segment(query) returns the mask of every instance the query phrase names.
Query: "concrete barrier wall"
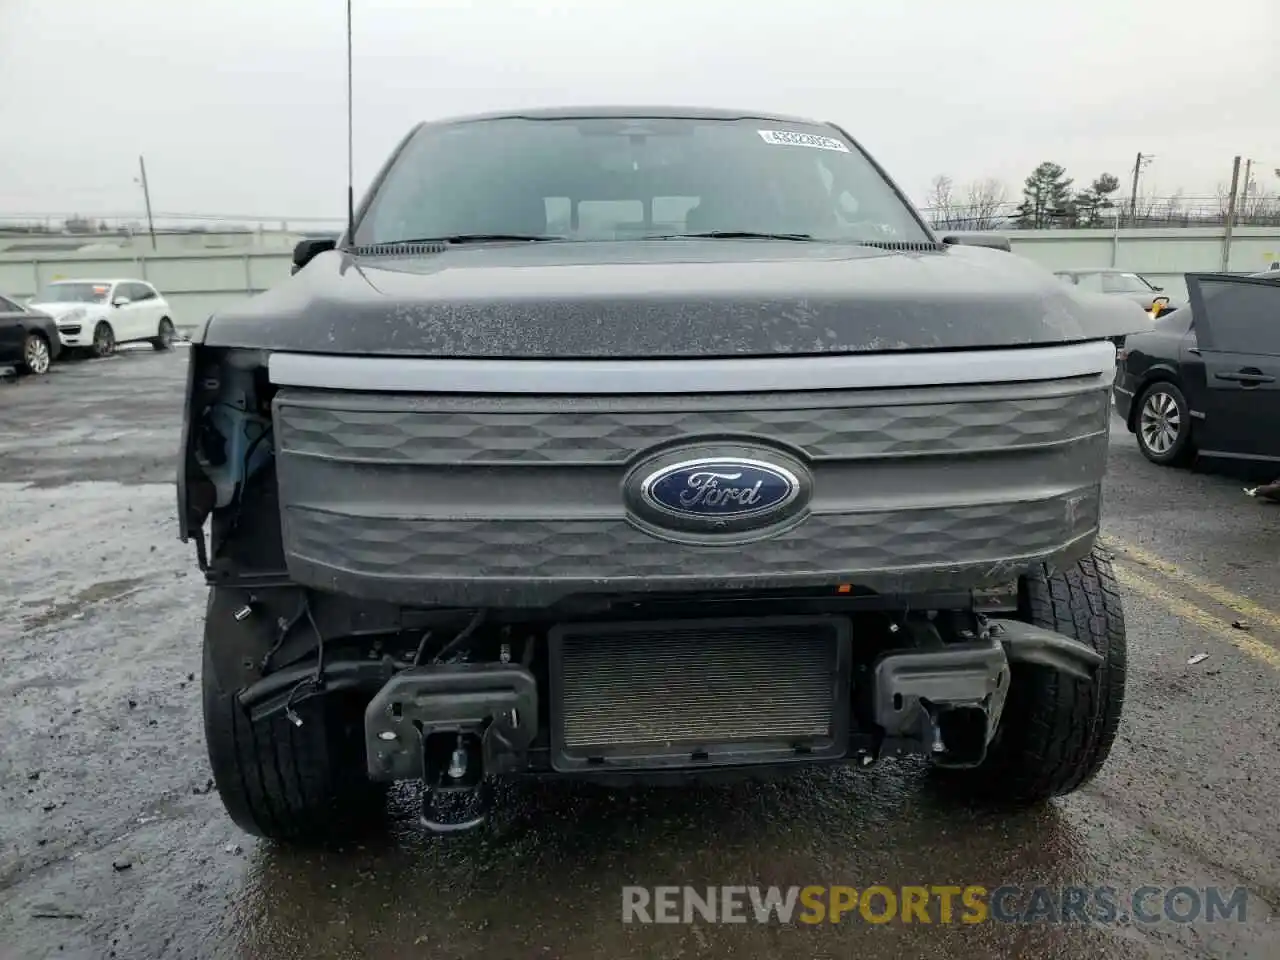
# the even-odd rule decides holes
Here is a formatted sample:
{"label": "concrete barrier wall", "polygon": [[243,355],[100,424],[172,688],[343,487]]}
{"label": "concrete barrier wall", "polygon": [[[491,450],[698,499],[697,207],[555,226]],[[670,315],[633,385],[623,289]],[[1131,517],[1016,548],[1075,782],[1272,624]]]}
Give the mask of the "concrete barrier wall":
{"label": "concrete barrier wall", "polygon": [[[1112,231],[1100,230],[1069,230],[1013,231],[1008,234],[1013,251],[1052,270],[1075,268],[1117,268],[1140,273],[1174,297],[1186,297],[1184,274],[1191,272],[1217,272],[1221,270],[1224,240],[1222,228],[1167,228]],[[1280,258],[1280,229],[1249,226],[1233,230],[1227,273],[1252,273],[1264,270]]]}
{"label": "concrete barrier wall", "polygon": [[0,292],[21,300],[31,297],[44,284],[57,279],[140,278],[153,283],[172,305],[175,325],[182,329],[191,329],[220,308],[261,292],[288,276],[291,264],[290,251],[253,250],[249,251],[203,252],[176,255],[140,256],[99,251],[88,256],[43,254],[37,260],[28,252],[21,255],[0,255]]}
{"label": "concrete barrier wall", "polygon": [[[19,299],[31,297],[41,285],[55,279],[135,277],[151,281],[173,305],[175,324],[184,329],[196,325],[220,308],[265,290],[288,276],[291,262],[289,250],[278,247],[217,250],[198,250],[147,255],[124,250],[77,253],[0,253],[0,292]],[[1220,270],[1224,231],[1216,228],[1163,229],[1010,231],[1013,252],[1051,269],[1113,266],[1142,273],[1175,297],[1185,296],[1183,273]],[[1229,272],[1251,273],[1263,270],[1280,257],[1280,229],[1251,227],[1236,229],[1230,250]]]}

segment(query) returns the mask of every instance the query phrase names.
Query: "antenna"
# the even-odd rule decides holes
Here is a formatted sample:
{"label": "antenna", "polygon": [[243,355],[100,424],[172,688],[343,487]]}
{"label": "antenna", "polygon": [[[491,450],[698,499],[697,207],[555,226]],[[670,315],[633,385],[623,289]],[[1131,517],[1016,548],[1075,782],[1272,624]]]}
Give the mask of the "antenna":
{"label": "antenna", "polygon": [[347,120],[348,158],[347,211],[348,215],[347,228],[347,245],[354,244],[354,180],[353,157],[353,117],[352,76],[352,0],[346,0],[347,26],[346,30],[347,52]]}

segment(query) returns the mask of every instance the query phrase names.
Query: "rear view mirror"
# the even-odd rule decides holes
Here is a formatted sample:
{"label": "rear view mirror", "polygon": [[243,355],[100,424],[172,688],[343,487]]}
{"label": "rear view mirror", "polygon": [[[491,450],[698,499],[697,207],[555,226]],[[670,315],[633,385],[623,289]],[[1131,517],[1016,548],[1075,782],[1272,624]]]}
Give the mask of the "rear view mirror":
{"label": "rear view mirror", "polygon": [[309,238],[301,240],[294,248],[291,273],[295,274],[321,253],[335,249],[337,242],[336,238],[326,237],[322,238]]}
{"label": "rear view mirror", "polygon": [[1002,250],[1006,252],[1012,252],[1011,242],[1008,237],[1000,234],[986,232],[972,231],[966,232],[951,233],[941,236],[941,242],[947,245],[967,245],[985,247]]}

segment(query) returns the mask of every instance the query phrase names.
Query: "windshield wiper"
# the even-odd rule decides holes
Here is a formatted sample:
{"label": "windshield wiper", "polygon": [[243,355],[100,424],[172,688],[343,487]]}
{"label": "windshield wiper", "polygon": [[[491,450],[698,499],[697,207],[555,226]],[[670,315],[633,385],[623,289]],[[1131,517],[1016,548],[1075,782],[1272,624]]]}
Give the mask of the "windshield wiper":
{"label": "windshield wiper", "polygon": [[812,241],[816,239],[813,235],[805,233],[784,233],[716,230],[712,231],[649,236],[642,239],[766,239],[800,241]]}
{"label": "windshield wiper", "polygon": [[484,233],[473,233],[431,237],[414,238],[363,245],[372,248],[394,247],[403,245],[439,243],[453,245],[458,244],[511,241],[540,242],[564,240],[566,237],[551,235]]}

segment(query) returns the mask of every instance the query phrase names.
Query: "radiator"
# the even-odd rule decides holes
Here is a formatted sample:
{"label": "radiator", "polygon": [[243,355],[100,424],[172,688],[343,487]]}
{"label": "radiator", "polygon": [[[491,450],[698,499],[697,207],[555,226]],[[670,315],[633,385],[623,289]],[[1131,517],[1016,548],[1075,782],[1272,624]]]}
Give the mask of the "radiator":
{"label": "radiator", "polygon": [[848,730],[850,629],[848,620],[835,617],[781,617],[567,625],[555,627],[549,636],[551,657],[553,764],[559,769],[629,767],[691,767],[720,764],[772,762],[843,754]]}

